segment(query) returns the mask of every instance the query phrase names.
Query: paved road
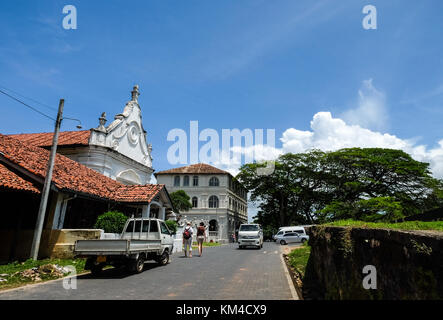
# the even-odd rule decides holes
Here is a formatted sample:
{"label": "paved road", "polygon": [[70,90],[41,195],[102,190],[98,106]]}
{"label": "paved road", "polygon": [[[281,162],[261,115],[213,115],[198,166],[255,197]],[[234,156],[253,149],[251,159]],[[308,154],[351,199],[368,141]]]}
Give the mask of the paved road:
{"label": "paved road", "polygon": [[267,300],[276,299],[288,300],[293,298],[281,257],[281,245],[273,243],[265,243],[263,249],[259,250],[253,248],[240,250],[237,245],[231,244],[219,247],[205,248],[202,258],[195,255],[191,258],[183,258],[181,254],[174,254],[171,264],[161,267],[153,263],[146,263],[144,272],[140,274],[129,275],[120,270],[114,269],[105,270],[97,278],[89,274],[77,277],[77,290],[65,290],[61,280],[35,286],[22,288],[12,291],[0,293],[0,299],[130,299],[241,299],[246,300],[263,299]]}

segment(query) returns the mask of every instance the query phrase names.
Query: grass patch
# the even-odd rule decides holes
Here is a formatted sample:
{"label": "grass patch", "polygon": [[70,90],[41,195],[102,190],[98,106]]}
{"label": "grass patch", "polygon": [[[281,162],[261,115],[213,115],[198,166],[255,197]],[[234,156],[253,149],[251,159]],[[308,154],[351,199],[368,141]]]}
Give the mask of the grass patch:
{"label": "grass patch", "polygon": [[[214,247],[219,246],[222,244],[218,242],[203,242],[203,247]],[[193,242],[192,245],[193,248],[198,248],[197,242]]]}
{"label": "grass patch", "polygon": [[301,247],[293,250],[287,255],[289,263],[293,268],[299,272],[302,277],[303,278],[305,274],[306,268],[308,261],[310,255],[311,247],[306,244],[305,244]]}
{"label": "grass patch", "polygon": [[391,223],[375,222],[377,223],[360,221],[350,220],[341,220],[333,222],[324,224],[322,225],[327,226],[333,226],[350,227],[373,228],[398,229],[396,230],[430,230],[443,231],[443,221],[433,221],[429,222],[419,221],[411,221],[395,223]]}
{"label": "grass patch", "polygon": [[[0,265],[0,278],[8,281],[0,281],[0,290],[8,289],[34,283],[39,283],[50,280],[53,280],[61,277],[61,274],[51,273],[46,273],[42,272],[38,274],[41,280],[35,282],[32,278],[24,276],[20,273],[33,268],[38,268],[45,265],[52,264],[62,267],[70,265],[76,268],[77,273],[83,272],[86,260],[84,259],[52,259],[34,260],[30,259],[23,262],[15,262],[3,265]],[[67,273],[62,276],[70,275]]]}

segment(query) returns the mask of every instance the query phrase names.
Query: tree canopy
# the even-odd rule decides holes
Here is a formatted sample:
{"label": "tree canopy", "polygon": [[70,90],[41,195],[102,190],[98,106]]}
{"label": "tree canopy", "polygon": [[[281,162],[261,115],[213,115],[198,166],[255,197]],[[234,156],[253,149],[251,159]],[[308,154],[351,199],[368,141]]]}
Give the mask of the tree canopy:
{"label": "tree canopy", "polygon": [[265,164],[252,163],[243,165],[237,178],[251,191],[251,200],[259,203],[259,211],[255,220],[260,223],[275,226],[281,226],[295,224],[306,224],[343,219],[354,219],[370,221],[394,221],[442,205],[443,182],[432,177],[429,168],[429,164],[414,160],[406,153],[400,150],[376,148],[349,148],[331,152],[315,150],[304,153],[282,155],[276,160],[274,173],[264,176],[257,174],[257,169]]}
{"label": "tree canopy", "polygon": [[187,211],[192,208],[192,205],[190,201],[190,197],[188,196],[184,190],[178,190],[169,194],[175,211],[178,213],[185,211]]}

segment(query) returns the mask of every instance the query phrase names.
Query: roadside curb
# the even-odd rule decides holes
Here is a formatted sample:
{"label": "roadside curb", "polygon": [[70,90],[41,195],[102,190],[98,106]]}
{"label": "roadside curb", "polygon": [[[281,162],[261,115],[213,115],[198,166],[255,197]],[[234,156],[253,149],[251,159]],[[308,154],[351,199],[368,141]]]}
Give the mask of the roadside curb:
{"label": "roadside curb", "polygon": [[83,275],[86,275],[92,273],[89,271],[84,271],[86,272],[79,273],[75,275],[69,275],[56,279],[41,282],[29,284],[13,288],[2,290],[0,290],[0,300],[2,300],[1,298],[2,294],[19,290],[25,290],[42,285],[48,284],[54,282],[60,281],[65,279]]}
{"label": "roadside curb", "polygon": [[280,254],[279,254],[281,261],[283,265],[284,271],[287,278],[288,284],[289,285],[292,297],[292,300],[302,300],[303,298],[299,294],[295,287],[294,281],[291,275],[288,267],[286,263],[282,253],[280,249]]}

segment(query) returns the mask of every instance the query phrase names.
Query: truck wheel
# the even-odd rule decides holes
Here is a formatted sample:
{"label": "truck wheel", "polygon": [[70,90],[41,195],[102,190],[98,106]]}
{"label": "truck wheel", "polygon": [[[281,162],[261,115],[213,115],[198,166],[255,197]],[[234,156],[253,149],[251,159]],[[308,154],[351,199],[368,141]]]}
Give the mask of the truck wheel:
{"label": "truck wheel", "polygon": [[92,265],[90,270],[92,275],[95,276],[99,275],[101,272],[103,268],[103,266],[104,265],[100,264],[97,265],[94,264]]}
{"label": "truck wheel", "polygon": [[303,244],[307,241],[304,237],[302,240],[301,240],[302,245]]}
{"label": "truck wheel", "polygon": [[158,264],[162,266],[166,265],[167,263],[168,265],[169,259],[169,255],[168,251],[165,250],[158,260]]}
{"label": "truck wheel", "polygon": [[131,273],[140,273],[143,271],[144,265],[144,259],[142,255],[139,255],[137,259],[131,259],[128,263],[128,268]]}
{"label": "truck wheel", "polygon": [[280,243],[281,245],[285,245],[286,244],[285,240],[281,240]]}

